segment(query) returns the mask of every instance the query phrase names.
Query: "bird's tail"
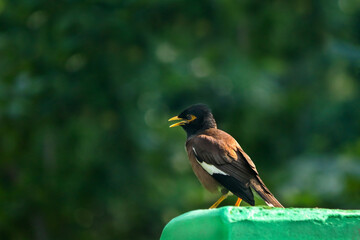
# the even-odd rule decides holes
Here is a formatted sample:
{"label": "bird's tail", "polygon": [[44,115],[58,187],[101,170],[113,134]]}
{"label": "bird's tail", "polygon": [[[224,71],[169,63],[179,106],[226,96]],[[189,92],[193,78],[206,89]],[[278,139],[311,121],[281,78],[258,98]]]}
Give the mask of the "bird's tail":
{"label": "bird's tail", "polygon": [[256,176],[256,177],[250,180],[250,186],[258,193],[268,206],[284,208],[283,206],[274,196],[265,185],[259,176]]}

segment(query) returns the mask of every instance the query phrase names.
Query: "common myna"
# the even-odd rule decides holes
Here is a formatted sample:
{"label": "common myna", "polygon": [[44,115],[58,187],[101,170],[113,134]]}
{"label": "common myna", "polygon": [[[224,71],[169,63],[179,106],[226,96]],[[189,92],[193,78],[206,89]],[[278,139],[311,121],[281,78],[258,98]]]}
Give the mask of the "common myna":
{"label": "common myna", "polygon": [[208,190],[212,192],[220,190],[223,194],[219,200],[213,204],[210,208],[216,208],[231,192],[239,198],[234,206],[239,206],[242,199],[254,207],[255,202],[251,188],[255,190],[264,200],[267,205],[273,207],[283,207],[264,184],[259,175],[254,163],[232,136],[218,128],[210,109],[205,104],[195,104],[186,109],[177,116],[169,119],[169,121],[179,120],[181,121],[171,125],[170,127],[180,126],[187,132],[186,149],[193,171],[203,186]]}

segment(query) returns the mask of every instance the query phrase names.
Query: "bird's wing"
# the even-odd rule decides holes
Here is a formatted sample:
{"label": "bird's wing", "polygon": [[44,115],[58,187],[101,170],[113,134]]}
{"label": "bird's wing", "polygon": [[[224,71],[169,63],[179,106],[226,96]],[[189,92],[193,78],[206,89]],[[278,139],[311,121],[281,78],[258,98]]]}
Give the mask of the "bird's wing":
{"label": "bird's wing", "polygon": [[191,145],[195,154],[199,161],[203,161],[208,164],[212,165],[221,170],[224,171],[233,176],[236,176],[240,174],[239,178],[246,177],[246,180],[259,174],[258,173],[255,165],[251,159],[243,150],[240,146],[235,139],[228,134],[221,131],[223,133],[216,136],[211,136],[202,134],[195,137],[191,140]]}
{"label": "bird's wing", "polygon": [[234,138],[224,132],[218,130],[216,136],[201,134],[191,139],[187,144],[187,149],[194,151],[196,159],[201,166],[223,186],[249,203],[253,205],[254,202],[252,193],[249,187],[250,179],[254,178],[258,173],[254,164],[250,158],[241,148]]}

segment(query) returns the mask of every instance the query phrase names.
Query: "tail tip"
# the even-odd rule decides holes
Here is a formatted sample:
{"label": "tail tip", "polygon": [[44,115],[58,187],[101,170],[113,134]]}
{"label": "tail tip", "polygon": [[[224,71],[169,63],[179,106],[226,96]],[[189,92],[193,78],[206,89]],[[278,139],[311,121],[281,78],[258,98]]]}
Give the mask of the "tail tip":
{"label": "tail tip", "polygon": [[282,204],[278,203],[277,202],[275,206],[271,203],[267,201],[264,202],[270,207],[275,207],[284,208],[284,206]]}

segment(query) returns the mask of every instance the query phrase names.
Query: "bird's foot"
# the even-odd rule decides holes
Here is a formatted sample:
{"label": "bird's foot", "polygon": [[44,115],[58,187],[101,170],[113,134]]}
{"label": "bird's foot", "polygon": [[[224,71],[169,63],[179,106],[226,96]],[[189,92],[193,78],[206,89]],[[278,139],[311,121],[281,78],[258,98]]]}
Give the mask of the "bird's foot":
{"label": "bird's foot", "polygon": [[242,202],[242,199],[240,198],[238,198],[235,204],[236,207],[239,207],[241,202]]}
{"label": "bird's foot", "polygon": [[228,197],[229,193],[223,195],[208,209],[213,209],[217,207],[222,201]]}

